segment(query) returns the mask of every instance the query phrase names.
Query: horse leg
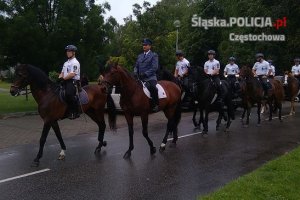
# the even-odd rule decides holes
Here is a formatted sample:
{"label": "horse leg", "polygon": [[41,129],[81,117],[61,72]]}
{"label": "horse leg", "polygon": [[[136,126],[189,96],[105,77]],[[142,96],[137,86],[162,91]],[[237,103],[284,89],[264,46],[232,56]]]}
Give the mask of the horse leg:
{"label": "horse leg", "polygon": [[193,111],[193,116],[192,120],[196,130],[198,128],[198,124],[196,120],[196,116],[197,112],[198,109],[196,105],[195,104]]}
{"label": "horse leg", "polygon": [[223,117],[223,113],[219,112],[218,117],[216,123],[216,131],[219,131],[220,124]]}
{"label": "horse leg", "polygon": [[146,139],[150,147],[150,154],[152,155],[156,153],[156,149],[153,145],[153,143],[149,137],[148,134],[148,115],[142,115],[141,117],[143,130],[142,131],[143,135]]}
{"label": "horse leg", "polygon": [[57,121],[56,121],[52,123],[51,127],[52,127],[59,142],[61,147],[61,151],[59,155],[58,160],[63,160],[65,159],[65,155],[66,147],[64,143],[60,129]]}
{"label": "horse leg", "polygon": [[[248,128],[249,124],[249,119],[251,111],[251,106],[247,105],[249,106],[244,110],[247,112],[246,117],[246,122],[243,126],[244,128]],[[260,108],[259,111],[260,113]]]}
{"label": "horse leg", "polygon": [[43,154],[43,150],[48,134],[51,127],[50,123],[44,123],[44,124],[41,137],[40,138],[40,145],[38,153],[31,166],[34,167],[38,167],[39,165],[39,161]]}
{"label": "horse leg", "polygon": [[99,143],[94,152],[95,153],[100,153],[101,151],[102,146],[106,147],[107,143],[108,142],[104,141],[104,132],[105,134],[106,125],[103,112],[98,112],[98,114],[92,119],[97,123],[98,127],[98,141]]}
{"label": "horse leg", "polygon": [[205,113],[205,114],[203,122],[203,130],[202,134],[203,136],[207,136],[208,130],[208,111],[206,108]]}
{"label": "horse leg", "polygon": [[261,108],[261,104],[259,101],[257,104],[257,113],[258,119],[257,126],[260,126],[261,120],[260,110]]}
{"label": "horse leg", "polygon": [[270,108],[269,115],[269,119],[267,120],[272,121],[273,107],[272,101],[271,101],[267,104],[269,104],[269,110]]}
{"label": "horse leg", "polygon": [[124,114],[128,125],[129,137],[129,148],[126,152],[123,157],[125,159],[130,158],[131,154],[131,152],[134,148],[133,139],[134,130],[133,129],[133,115],[129,114],[130,113],[126,113]]}
{"label": "horse leg", "polygon": [[279,121],[282,122],[282,102],[277,102],[278,113]]}

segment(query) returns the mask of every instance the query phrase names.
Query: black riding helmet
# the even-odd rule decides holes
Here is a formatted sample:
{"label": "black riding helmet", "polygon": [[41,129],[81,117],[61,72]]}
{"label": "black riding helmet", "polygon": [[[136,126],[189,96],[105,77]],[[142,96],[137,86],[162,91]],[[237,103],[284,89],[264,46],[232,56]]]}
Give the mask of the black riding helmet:
{"label": "black riding helmet", "polygon": [[229,57],[229,61],[236,61],[235,57]]}
{"label": "black riding helmet", "polygon": [[176,52],[176,56],[183,56],[184,54],[182,50],[177,50]]}
{"label": "black riding helmet", "polygon": [[262,53],[258,53],[255,55],[256,59],[259,58],[264,58],[264,54]]}
{"label": "black riding helmet", "polygon": [[67,45],[65,48],[65,50],[70,51],[75,51],[73,52],[77,51],[77,47],[74,45]]}
{"label": "black riding helmet", "polygon": [[210,50],[207,52],[208,55],[213,54],[211,55],[216,55],[216,52],[214,50]]}

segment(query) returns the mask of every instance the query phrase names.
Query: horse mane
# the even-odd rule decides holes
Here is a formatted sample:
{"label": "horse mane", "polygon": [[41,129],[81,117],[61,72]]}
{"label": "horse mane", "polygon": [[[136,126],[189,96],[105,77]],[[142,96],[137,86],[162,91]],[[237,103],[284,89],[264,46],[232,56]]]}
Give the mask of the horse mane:
{"label": "horse mane", "polygon": [[32,65],[22,65],[25,66],[29,76],[29,79],[35,82],[38,87],[42,89],[46,89],[49,83],[50,84],[52,85],[53,83],[46,74],[46,73],[39,68],[36,67]]}
{"label": "horse mane", "polygon": [[254,77],[254,75],[251,68],[249,66],[245,65],[243,66],[242,66],[240,70],[240,74],[241,76],[249,78]]}
{"label": "horse mane", "polygon": [[196,82],[201,82],[205,80],[209,79],[209,77],[205,72],[203,67],[199,66],[194,66],[190,68],[189,69],[189,73],[192,80]]}

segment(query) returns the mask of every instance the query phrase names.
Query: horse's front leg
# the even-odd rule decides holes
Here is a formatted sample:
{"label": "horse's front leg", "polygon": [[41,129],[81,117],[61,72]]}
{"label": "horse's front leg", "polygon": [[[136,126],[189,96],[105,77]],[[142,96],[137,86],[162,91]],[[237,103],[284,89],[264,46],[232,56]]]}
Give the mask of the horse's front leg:
{"label": "horse's front leg", "polygon": [[31,166],[34,167],[38,167],[39,165],[39,161],[40,159],[43,155],[43,150],[48,134],[51,127],[51,124],[49,123],[44,123],[44,124],[41,137],[40,138],[40,145],[38,153]]}
{"label": "horse's front leg", "polygon": [[261,117],[260,113],[261,107],[261,102],[258,102],[257,105],[257,113],[258,119],[257,126],[260,126],[261,122]]}
{"label": "horse's front leg", "polygon": [[61,151],[59,155],[58,160],[63,160],[65,159],[65,155],[66,147],[64,143],[60,129],[57,121],[56,121],[52,123],[51,127],[52,127],[59,142],[61,147]]}
{"label": "horse's front leg", "polygon": [[269,101],[268,103],[270,111],[269,109],[269,119],[267,120],[271,121],[272,119],[273,109],[273,105],[272,101]]}
{"label": "horse's front leg", "polygon": [[203,128],[202,135],[206,137],[208,132],[208,113],[209,115],[208,109],[205,109],[205,116],[203,122]]}
{"label": "horse's front leg", "polygon": [[123,158],[128,159],[126,158],[130,158],[131,154],[131,152],[134,148],[133,139],[134,130],[133,129],[133,115],[125,112],[125,114],[124,114],[128,125],[129,137],[129,148],[124,155]]}

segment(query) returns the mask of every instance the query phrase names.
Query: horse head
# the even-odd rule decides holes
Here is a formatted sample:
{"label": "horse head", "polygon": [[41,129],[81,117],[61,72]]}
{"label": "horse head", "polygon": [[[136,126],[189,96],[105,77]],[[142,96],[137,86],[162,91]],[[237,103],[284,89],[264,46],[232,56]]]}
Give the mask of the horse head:
{"label": "horse head", "polygon": [[10,91],[11,95],[16,96],[18,96],[19,95],[21,90],[26,87],[29,83],[29,75],[27,67],[27,65],[23,64],[18,64],[15,70],[14,76],[14,80],[11,86]]}

